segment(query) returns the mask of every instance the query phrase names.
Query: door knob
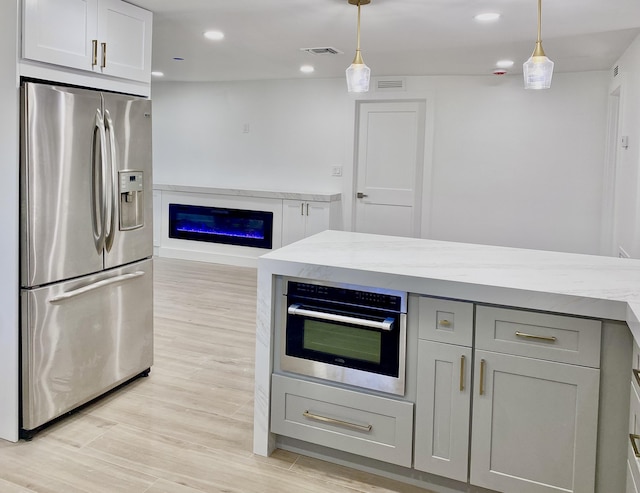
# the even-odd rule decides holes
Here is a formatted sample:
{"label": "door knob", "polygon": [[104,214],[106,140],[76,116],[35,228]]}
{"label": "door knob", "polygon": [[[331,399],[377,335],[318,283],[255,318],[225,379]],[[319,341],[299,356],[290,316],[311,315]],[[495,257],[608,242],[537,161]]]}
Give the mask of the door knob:
{"label": "door knob", "polygon": [[361,192],[357,192],[356,197],[359,198],[359,199],[368,197],[369,196]]}

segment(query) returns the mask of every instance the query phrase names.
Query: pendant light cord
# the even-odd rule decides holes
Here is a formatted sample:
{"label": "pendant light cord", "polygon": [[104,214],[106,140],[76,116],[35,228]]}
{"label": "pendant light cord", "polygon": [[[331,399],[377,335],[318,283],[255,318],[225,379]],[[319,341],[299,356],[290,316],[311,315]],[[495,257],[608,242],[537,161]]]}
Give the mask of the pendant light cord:
{"label": "pendant light cord", "polygon": [[542,0],[538,0],[538,21],[537,40],[539,44],[541,41],[541,15],[542,9],[541,4],[542,6]]}
{"label": "pendant light cord", "polygon": [[356,51],[360,53],[360,15],[361,5],[360,0],[359,0],[357,6],[358,10],[357,19],[357,46]]}

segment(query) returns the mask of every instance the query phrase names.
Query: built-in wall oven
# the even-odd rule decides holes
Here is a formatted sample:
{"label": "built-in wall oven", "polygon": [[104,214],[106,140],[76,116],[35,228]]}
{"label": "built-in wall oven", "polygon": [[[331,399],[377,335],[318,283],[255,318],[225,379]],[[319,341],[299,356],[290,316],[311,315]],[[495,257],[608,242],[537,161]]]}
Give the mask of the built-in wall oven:
{"label": "built-in wall oven", "polygon": [[350,285],[285,278],[280,356],[280,370],[404,396],[405,388],[407,292]]}

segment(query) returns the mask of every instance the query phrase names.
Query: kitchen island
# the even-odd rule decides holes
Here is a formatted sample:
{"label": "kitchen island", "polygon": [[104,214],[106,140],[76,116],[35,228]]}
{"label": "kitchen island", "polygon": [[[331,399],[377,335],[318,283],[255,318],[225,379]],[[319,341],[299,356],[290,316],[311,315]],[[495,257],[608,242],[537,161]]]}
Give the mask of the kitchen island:
{"label": "kitchen island", "polygon": [[[640,261],[593,256],[333,231],[326,231],[260,257],[258,267],[258,279],[254,453],[268,455],[277,447],[287,448],[423,485],[435,491],[484,491],[459,480],[456,475],[420,474],[411,465],[419,463],[417,447],[408,467],[360,457],[358,453],[348,453],[321,442],[319,447],[308,446],[305,440],[292,440],[272,432],[273,373],[280,373],[274,355],[280,342],[282,276],[287,277],[395,290],[410,293],[407,338],[407,391],[401,403],[417,404],[414,421],[419,424],[422,411],[419,366],[433,341],[419,340],[418,314],[425,299],[454,304],[450,311],[469,306],[472,312],[506,310],[517,315],[531,313],[550,326],[553,320],[599,321],[602,326],[602,340],[599,332],[582,333],[582,340],[597,339],[596,363],[575,362],[571,365],[549,361],[554,371],[572,368],[600,372],[599,397],[595,403],[597,428],[597,471],[591,485],[581,486],[578,477],[590,475],[579,470],[560,480],[567,482],[566,491],[623,491],[626,453],[629,442],[626,435],[630,386],[631,340],[640,341]],[[475,319],[475,340],[468,340],[468,367],[474,357],[473,383],[467,386],[475,391],[474,402],[479,401],[477,379],[484,369],[484,355],[493,353],[478,345],[481,323]],[[515,356],[517,365],[553,359],[524,352]],[[532,479],[521,491],[555,491],[538,488]],[[618,424],[604,432],[603,420]],[[321,381],[301,378],[310,385],[322,385]],[[471,484],[473,480],[474,457],[471,450]],[[579,389],[586,385],[573,382],[569,387]],[[364,391],[363,396],[386,397]],[[588,446],[596,450],[595,435]],[[329,392],[333,386],[329,384],[319,390]],[[416,423],[416,444],[419,435]]]}

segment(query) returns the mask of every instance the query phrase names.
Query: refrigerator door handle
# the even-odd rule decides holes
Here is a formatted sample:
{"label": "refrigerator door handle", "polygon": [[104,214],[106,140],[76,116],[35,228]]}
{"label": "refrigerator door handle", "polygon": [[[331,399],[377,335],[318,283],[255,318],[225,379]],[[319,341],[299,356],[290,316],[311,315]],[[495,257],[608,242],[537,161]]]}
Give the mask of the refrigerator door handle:
{"label": "refrigerator door handle", "polygon": [[106,198],[108,227],[106,231],[106,235],[105,246],[108,253],[111,250],[115,235],[118,194],[118,182],[117,173],[116,150],[114,125],[108,110],[105,110],[104,118],[105,122],[106,132],[108,136],[110,158],[108,161],[109,169],[107,182],[110,183],[110,194]]}
{"label": "refrigerator door handle", "polygon": [[50,303],[56,303],[67,300],[109,285],[138,278],[145,275],[145,271],[136,271],[136,272],[125,274],[102,280],[75,290],[73,290],[52,298],[47,301]]}
{"label": "refrigerator door handle", "polygon": [[[102,254],[105,242],[105,223],[106,219],[105,202],[106,143],[106,134],[104,122],[100,109],[96,109],[96,115],[92,146],[93,146],[92,157],[92,213],[93,232],[94,240],[98,254]],[[96,158],[96,151],[95,147],[97,134],[99,135],[100,143],[100,168],[97,167]]]}

